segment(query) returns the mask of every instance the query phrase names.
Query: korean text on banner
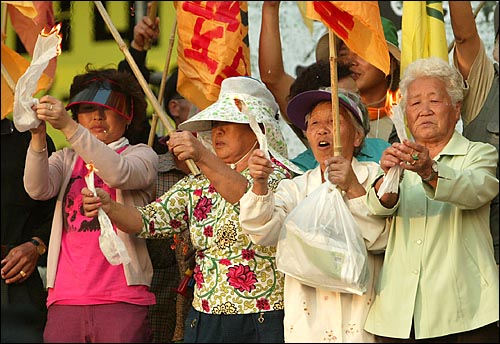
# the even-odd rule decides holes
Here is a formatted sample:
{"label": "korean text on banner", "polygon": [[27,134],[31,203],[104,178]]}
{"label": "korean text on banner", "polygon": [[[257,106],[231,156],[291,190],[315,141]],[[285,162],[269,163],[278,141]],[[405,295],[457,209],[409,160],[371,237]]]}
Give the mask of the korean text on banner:
{"label": "korean text on banner", "polygon": [[248,7],[246,1],[203,1],[199,2],[185,1],[177,1],[176,5],[178,44],[178,92],[199,108],[203,109],[215,102],[218,98],[222,81],[228,77],[239,76],[250,76],[251,72],[249,48],[248,25]]}

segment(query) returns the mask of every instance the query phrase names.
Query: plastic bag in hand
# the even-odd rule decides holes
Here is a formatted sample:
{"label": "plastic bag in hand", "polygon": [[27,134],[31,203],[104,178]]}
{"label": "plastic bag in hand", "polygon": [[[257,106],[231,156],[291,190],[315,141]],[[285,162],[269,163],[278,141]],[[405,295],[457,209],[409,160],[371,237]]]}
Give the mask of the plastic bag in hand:
{"label": "plastic bag in hand", "polygon": [[303,284],[320,289],[361,295],[366,291],[369,275],[366,246],[357,225],[340,192],[331,182],[327,181],[301,202],[297,206],[287,217],[281,230],[280,236],[277,247],[276,262],[278,270],[298,280]]}

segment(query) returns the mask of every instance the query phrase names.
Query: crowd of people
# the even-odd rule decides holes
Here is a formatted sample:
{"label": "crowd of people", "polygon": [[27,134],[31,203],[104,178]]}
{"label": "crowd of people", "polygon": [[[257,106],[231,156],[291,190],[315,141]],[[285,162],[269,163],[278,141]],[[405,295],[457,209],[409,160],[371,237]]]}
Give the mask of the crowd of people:
{"label": "crowd of people", "polygon": [[[495,48],[491,60],[478,33],[470,1],[448,1],[455,42],[451,64],[436,57],[415,60],[400,74],[400,53],[396,28],[390,20],[381,18],[391,64],[388,76],[350,50],[341,39],[334,40],[339,52],[336,85],[331,85],[328,33],[317,42],[316,61],[294,77],[284,72],[279,29],[279,1],[264,1],[258,55],[262,81],[244,75],[224,78],[217,101],[204,109],[198,109],[177,91],[177,68],[171,71],[161,103],[177,129],[163,136],[155,134],[151,143],[146,97],[127,60],[119,61],[117,68],[86,66],[86,71],[73,77],[67,104],[47,93],[31,108],[42,124],[21,134],[10,119],[2,117],[2,164],[10,168],[2,171],[2,342],[117,342],[126,343],[203,342],[281,343],[286,342],[412,342],[453,343],[499,341],[498,112],[499,5],[494,9]],[[343,216],[353,219],[355,234],[361,238],[361,253],[366,269],[362,292],[309,282],[284,268],[285,242],[295,229],[292,217],[309,218],[313,212],[307,201],[314,198],[325,184],[331,185],[328,194],[342,202]],[[151,82],[152,71],[147,68],[147,44],[158,38],[160,22],[145,15],[136,25],[129,50],[145,79]],[[398,91],[401,95],[400,104],[411,139],[396,137],[394,124],[386,113],[386,95]],[[291,158],[280,125],[280,115],[308,148],[304,153]],[[70,146],[57,151],[47,132],[47,122],[64,136]],[[349,262],[337,254],[323,265],[345,267]],[[201,173],[195,176],[186,166],[188,159],[196,164]],[[311,262],[298,260],[293,263],[306,270]],[[46,265],[46,277],[39,276],[39,265]],[[309,235],[294,239],[307,246]],[[389,182],[396,183],[393,190],[383,188]],[[457,122],[463,121],[463,132],[458,131]],[[309,259],[320,259],[319,250]],[[312,233],[312,225],[300,230]]]}

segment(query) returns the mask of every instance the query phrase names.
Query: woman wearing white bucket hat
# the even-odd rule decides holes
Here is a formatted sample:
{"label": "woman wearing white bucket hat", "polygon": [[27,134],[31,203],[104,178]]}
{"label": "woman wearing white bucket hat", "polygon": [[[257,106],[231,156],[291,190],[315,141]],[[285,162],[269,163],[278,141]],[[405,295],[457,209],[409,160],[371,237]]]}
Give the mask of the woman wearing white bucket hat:
{"label": "woman wearing white bucket hat", "polygon": [[[252,182],[248,169],[248,157],[254,149],[259,147],[269,153],[274,163],[274,168],[269,180],[269,189],[274,190],[281,179],[292,177],[290,170],[301,171],[284,157],[286,153],[286,145],[279,129],[276,115],[278,107],[272,95],[260,81],[247,77],[233,77],[223,80],[218,101],[180,125],[180,129],[188,131],[172,133],[168,143],[169,149],[181,160],[192,159],[202,171],[202,175],[185,177],[154,202],[144,207],[126,207],[110,200],[109,195],[98,189],[98,197],[92,197],[88,190],[81,190],[85,197],[85,211],[88,216],[95,216],[100,206],[122,230],[148,238],[163,238],[189,229],[196,254],[196,266],[193,274],[195,281],[193,307],[187,317],[184,338],[184,342],[283,342],[283,275],[275,269],[275,248],[256,245],[242,232],[239,221],[239,200]],[[211,132],[211,147],[202,144],[189,131],[197,131],[201,137],[204,131]]]}

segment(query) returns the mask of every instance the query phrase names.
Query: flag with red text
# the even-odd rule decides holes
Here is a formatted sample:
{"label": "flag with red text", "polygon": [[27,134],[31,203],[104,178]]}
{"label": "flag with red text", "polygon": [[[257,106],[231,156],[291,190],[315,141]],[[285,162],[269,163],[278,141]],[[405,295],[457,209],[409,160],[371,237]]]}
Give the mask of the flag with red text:
{"label": "flag with red text", "polygon": [[179,73],[178,78],[178,92],[200,109],[203,109],[215,102],[218,98],[221,83],[224,79],[234,76],[251,76],[248,29],[248,7],[246,1],[177,1],[176,6],[178,45],[177,44],[178,54],[177,61]]}
{"label": "flag with red text", "polygon": [[387,75],[390,70],[390,58],[381,20],[379,7],[377,1],[307,1],[307,16],[315,20],[320,20],[338,36],[352,51]]}

